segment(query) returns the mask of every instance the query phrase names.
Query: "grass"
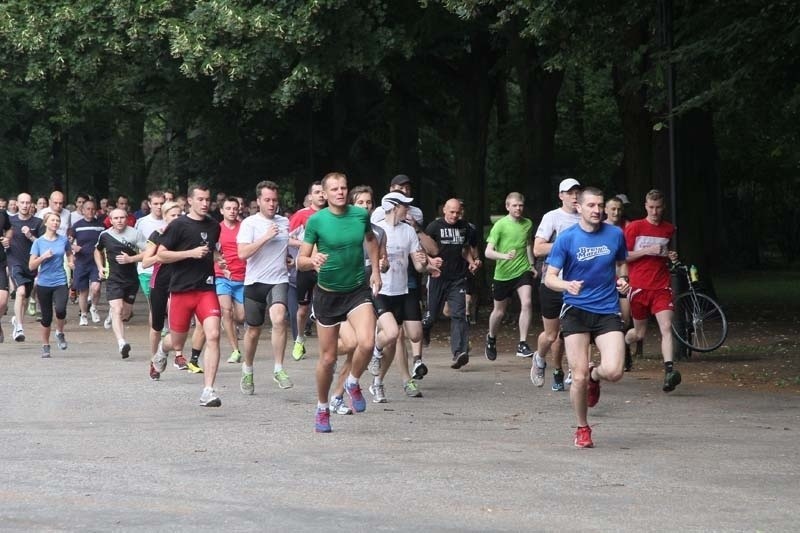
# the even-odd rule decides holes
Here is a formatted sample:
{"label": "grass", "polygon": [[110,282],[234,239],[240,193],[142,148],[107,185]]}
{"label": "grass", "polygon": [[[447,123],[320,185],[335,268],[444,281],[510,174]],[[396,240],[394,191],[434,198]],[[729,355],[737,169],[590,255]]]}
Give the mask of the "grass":
{"label": "grass", "polygon": [[718,297],[726,308],[743,309],[751,308],[762,309],[772,309],[781,311],[794,310],[800,310],[800,272],[778,271],[746,271],[738,273],[721,275],[714,278],[714,284]]}

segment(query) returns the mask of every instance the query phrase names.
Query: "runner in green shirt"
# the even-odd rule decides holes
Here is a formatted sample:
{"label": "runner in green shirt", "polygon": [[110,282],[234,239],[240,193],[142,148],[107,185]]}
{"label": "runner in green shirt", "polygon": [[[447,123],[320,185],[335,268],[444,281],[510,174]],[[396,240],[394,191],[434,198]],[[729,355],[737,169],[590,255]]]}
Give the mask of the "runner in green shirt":
{"label": "runner in green shirt", "polygon": [[532,235],[532,222],[523,216],[524,196],[516,191],[508,194],[505,203],[508,215],[497,221],[491,229],[487,242],[485,257],[496,261],[492,288],[494,305],[489,321],[489,329],[486,339],[485,354],[488,360],[493,361],[497,358],[496,332],[506,311],[509,298],[516,292],[520,300],[519,339],[516,350],[517,357],[531,357],[533,353],[526,341],[531,319],[531,297],[535,274],[533,266]]}
{"label": "runner in green shirt", "polygon": [[[368,211],[347,203],[348,186],[346,175],[339,173],[329,173],[321,182],[329,205],[309,218],[297,259],[299,271],[317,270],[318,274],[317,288],[313,297],[313,308],[317,321],[320,356],[316,369],[318,403],[315,419],[315,431],[325,433],[331,431],[328,400],[337,354],[337,346],[340,324],[347,321],[355,332],[358,344],[353,354],[351,372],[344,384],[350,406],[356,412],[364,412],[366,405],[358,380],[366,369],[374,348],[376,318],[372,302],[372,294],[377,294],[381,287],[378,244],[370,225]],[[365,284],[364,261],[364,248],[368,253],[373,268],[369,283]]]}

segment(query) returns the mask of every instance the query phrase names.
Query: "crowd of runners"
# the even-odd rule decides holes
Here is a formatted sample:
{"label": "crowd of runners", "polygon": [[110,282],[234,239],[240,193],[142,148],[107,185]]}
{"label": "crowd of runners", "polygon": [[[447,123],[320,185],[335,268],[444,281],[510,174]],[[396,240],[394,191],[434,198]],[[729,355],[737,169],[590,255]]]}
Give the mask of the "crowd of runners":
{"label": "crowd of runners", "polygon": [[[314,418],[315,432],[331,432],[331,415],[363,412],[368,406],[359,381],[366,372],[373,403],[387,402],[384,383],[392,366],[407,397],[422,398],[420,382],[429,371],[422,356],[432,330],[445,314],[450,323],[451,368],[458,370],[470,362],[469,330],[476,312],[473,294],[482,266],[481,255],[494,262],[491,311],[483,354],[490,362],[498,358],[497,336],[511,301],[519,312],[515,356],[532,359],[530,378],[535,387],[544,387],[550,364],[552,391],[569,391],[577,422],[574,444],[579,447],[593,447],[587,411],[599,402],[601,381],[617,382],[632,365],[631,351],[644,336],[651,315],[660,328],[664,373],[663,391],[671,392],[682,380],[672,361],[672,295],[668,264],[678,257],[669,247],[675,228],[663,219],[665,200],[658,190],[649,191],[644,201],[647,218],[629,222],[624,218],[625,195],[610,197],[571,178],[559,182],[559,207],[545,214],[537,227],[523,215],[526,199],[517,191],[506,195],[506,214],[494,223],[481,251],[479,229],[464,218],[464,203],[455,197],[444,202],[440,217],[425,225],[421,209],[414,206],[409,176],[395,175],[386,194],[378,198],[368,186],[349,187],[346,175],[332,172],[310,186],[302,208],[293,213],[281,208],[279,185],[269,180],[257,184],[253,201],[212,193],[205,185],[191,185],[185,196],[154,190],[134,213],[124,195],[112,202],[80,193],[68,207],[60,190],[35,200],[28,192],[0,201],[0,316],[9,315],[11,340],[25,343],[36,318],[42,358],[52,357],[51,337],[59,351],[69,349],[65,329],[69,300],[79,307],[78,328],[102,322],[114,337],[119,358],[128,358],[134,350],[148,352],[150,380],[160,380],[171,359],[175,369],[203,374],[202,407],[219,407],[222,402],[215,389],[223,334],[231,348],[227,363],[241,364],[241,393],[255,393],[254,364],[263,328],[268,319],[274,383],[283,390],[294,385],[283,363],[288,350],[296,361],[306,357],[306,338],[315,322],[319,349],[316,371],[317,401]],[[148,300],[150,334],[147,347],[133,347],[124,335],[139,292]],[[543,329],[531,348],[527,334],[534,319],[532,300],[538,296]],[[99,310],[104,284],[108,311],[104,320]],[[7,341],[0,326],[0,342]],[[593,358],[592,343],[600,355]]]}

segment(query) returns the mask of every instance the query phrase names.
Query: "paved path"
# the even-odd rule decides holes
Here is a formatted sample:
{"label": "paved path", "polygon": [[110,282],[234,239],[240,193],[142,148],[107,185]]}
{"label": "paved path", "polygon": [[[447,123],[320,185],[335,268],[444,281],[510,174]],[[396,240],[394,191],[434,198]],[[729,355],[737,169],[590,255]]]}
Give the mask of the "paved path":
{"label": "paved path", "polygon": [[238,390],[240,366],[222,364],[217,386],[224,405],[216,410],[198,407],[202,377],[168,368],[159,383],[148,380],[144,310],[140,306],[127,335],[135,347],[128,361],[119,359],[111,333],[100,327],[68,327],[69,350],[40,360],[36,327],[27,325],[28,342],[0,344],[3,365],[0,446],[0,531],[192,530],[197,531],[529,531],[541,530],[636,531],[791,531],[800,524],[800,455],[797,445],[800,420],[798,397],[706,389],[685,372],[684,383],[670,396],[660,392],[660,383],[632,372],[620,384],[604,386],[600,404],[590,414],[596,449],[578,450],[572,446],[573,420],[567,394],[532,387],[528,374],[529,362],[503,353],[494,364],[476,355],[462,371],[451,370],[444,346],[430,350],[427,359],[431,372],[420,384],[425,398],[407,399],[395,374],[388,376],[389,404],[369,404],[366,414],[333,418],[334,434],[313,434],[315,339],[309,340],[310,359],[286,364],[296,387],[282,392],[271,380],[264,339],[256,363],[256,395],[244,397]]}

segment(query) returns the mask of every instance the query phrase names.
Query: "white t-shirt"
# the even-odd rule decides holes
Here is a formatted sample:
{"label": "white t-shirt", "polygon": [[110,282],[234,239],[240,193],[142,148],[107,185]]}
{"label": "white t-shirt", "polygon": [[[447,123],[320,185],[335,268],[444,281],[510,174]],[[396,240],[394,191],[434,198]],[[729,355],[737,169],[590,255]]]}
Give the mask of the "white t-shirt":
{"label": "white t-shirt", "polygon": [[408,223],[400,223],[396,225],[391,225],[385,219],[376,224],[386,232],[386,241],[387,257],[389,264],[389,271],[381,273],[382,283],[380,294],[388,296],[408,294],[408,274],[409,254],[420,249],[419,239],[414,229]]}
{"label": "white t-shirt", "polygon": [[[68,231],[71,226],[71,212],[65,208],[59,213],[60,219],[60,225],[57,234],[65,237],[68,235]],[[44,220],[44,216],[49,213],[53,212],[52,208],[46,207],[36,213],[36,217]]]}
{"label": "white t-shirt", "polygon": [[[534,238],[541,238],[550,243],[554,242],[556,237],[565,230],[579,222],[581,216],[577,213],[570,213],[561,208],[559,208],[548,212],[544,215],[535,233]],[[544,284],[544,275],[542,275],[539,283]],[[544,271],[546,271],[547,258],[545,258],[545,264]],[[562,277],[562,272],[560,272],[558,277]]]}
{"label": "white t-shirt", "polygon": [[555,237],[568,228],[579,222],[581,216],[577,213],[569,213],[560,208],[548,212],[544,215],[537,229],[534,237],[543,239],[547,242],[551,243],[555,241]]}
{"label": "white t-shirt", "polygon": [[84,219],[82,212],[81,214],[77,209],[71,213],[70,220],[70,226],[74,225],[77,222]]}
{"label": "white t-shirt", "polygon": [[286,262],[289,234],[289,219],[280,215],[275,215],[272,219],[268,219],[259,212],[246,218],[241,224],[237,238],[237,244],[251,244],[264,235],[272,224],[277,224],[279,229],[278,234],[266,243],[255,253],[247,259],[244,284],[249,285],[256,283],[272,284],[288,283],[289,277]]}
{"label": "white t-shirt", "polygon": [[[159,230],[165,226],[165,221],[162,219],[157,219],[150,214],[137,220],[135,227],[147,240],[151,236],[153,232]],[[141,263],[137,263],[137,273],[145,273],[152,274],[153,270],[153,266],[146,268],[142,268]]]}

